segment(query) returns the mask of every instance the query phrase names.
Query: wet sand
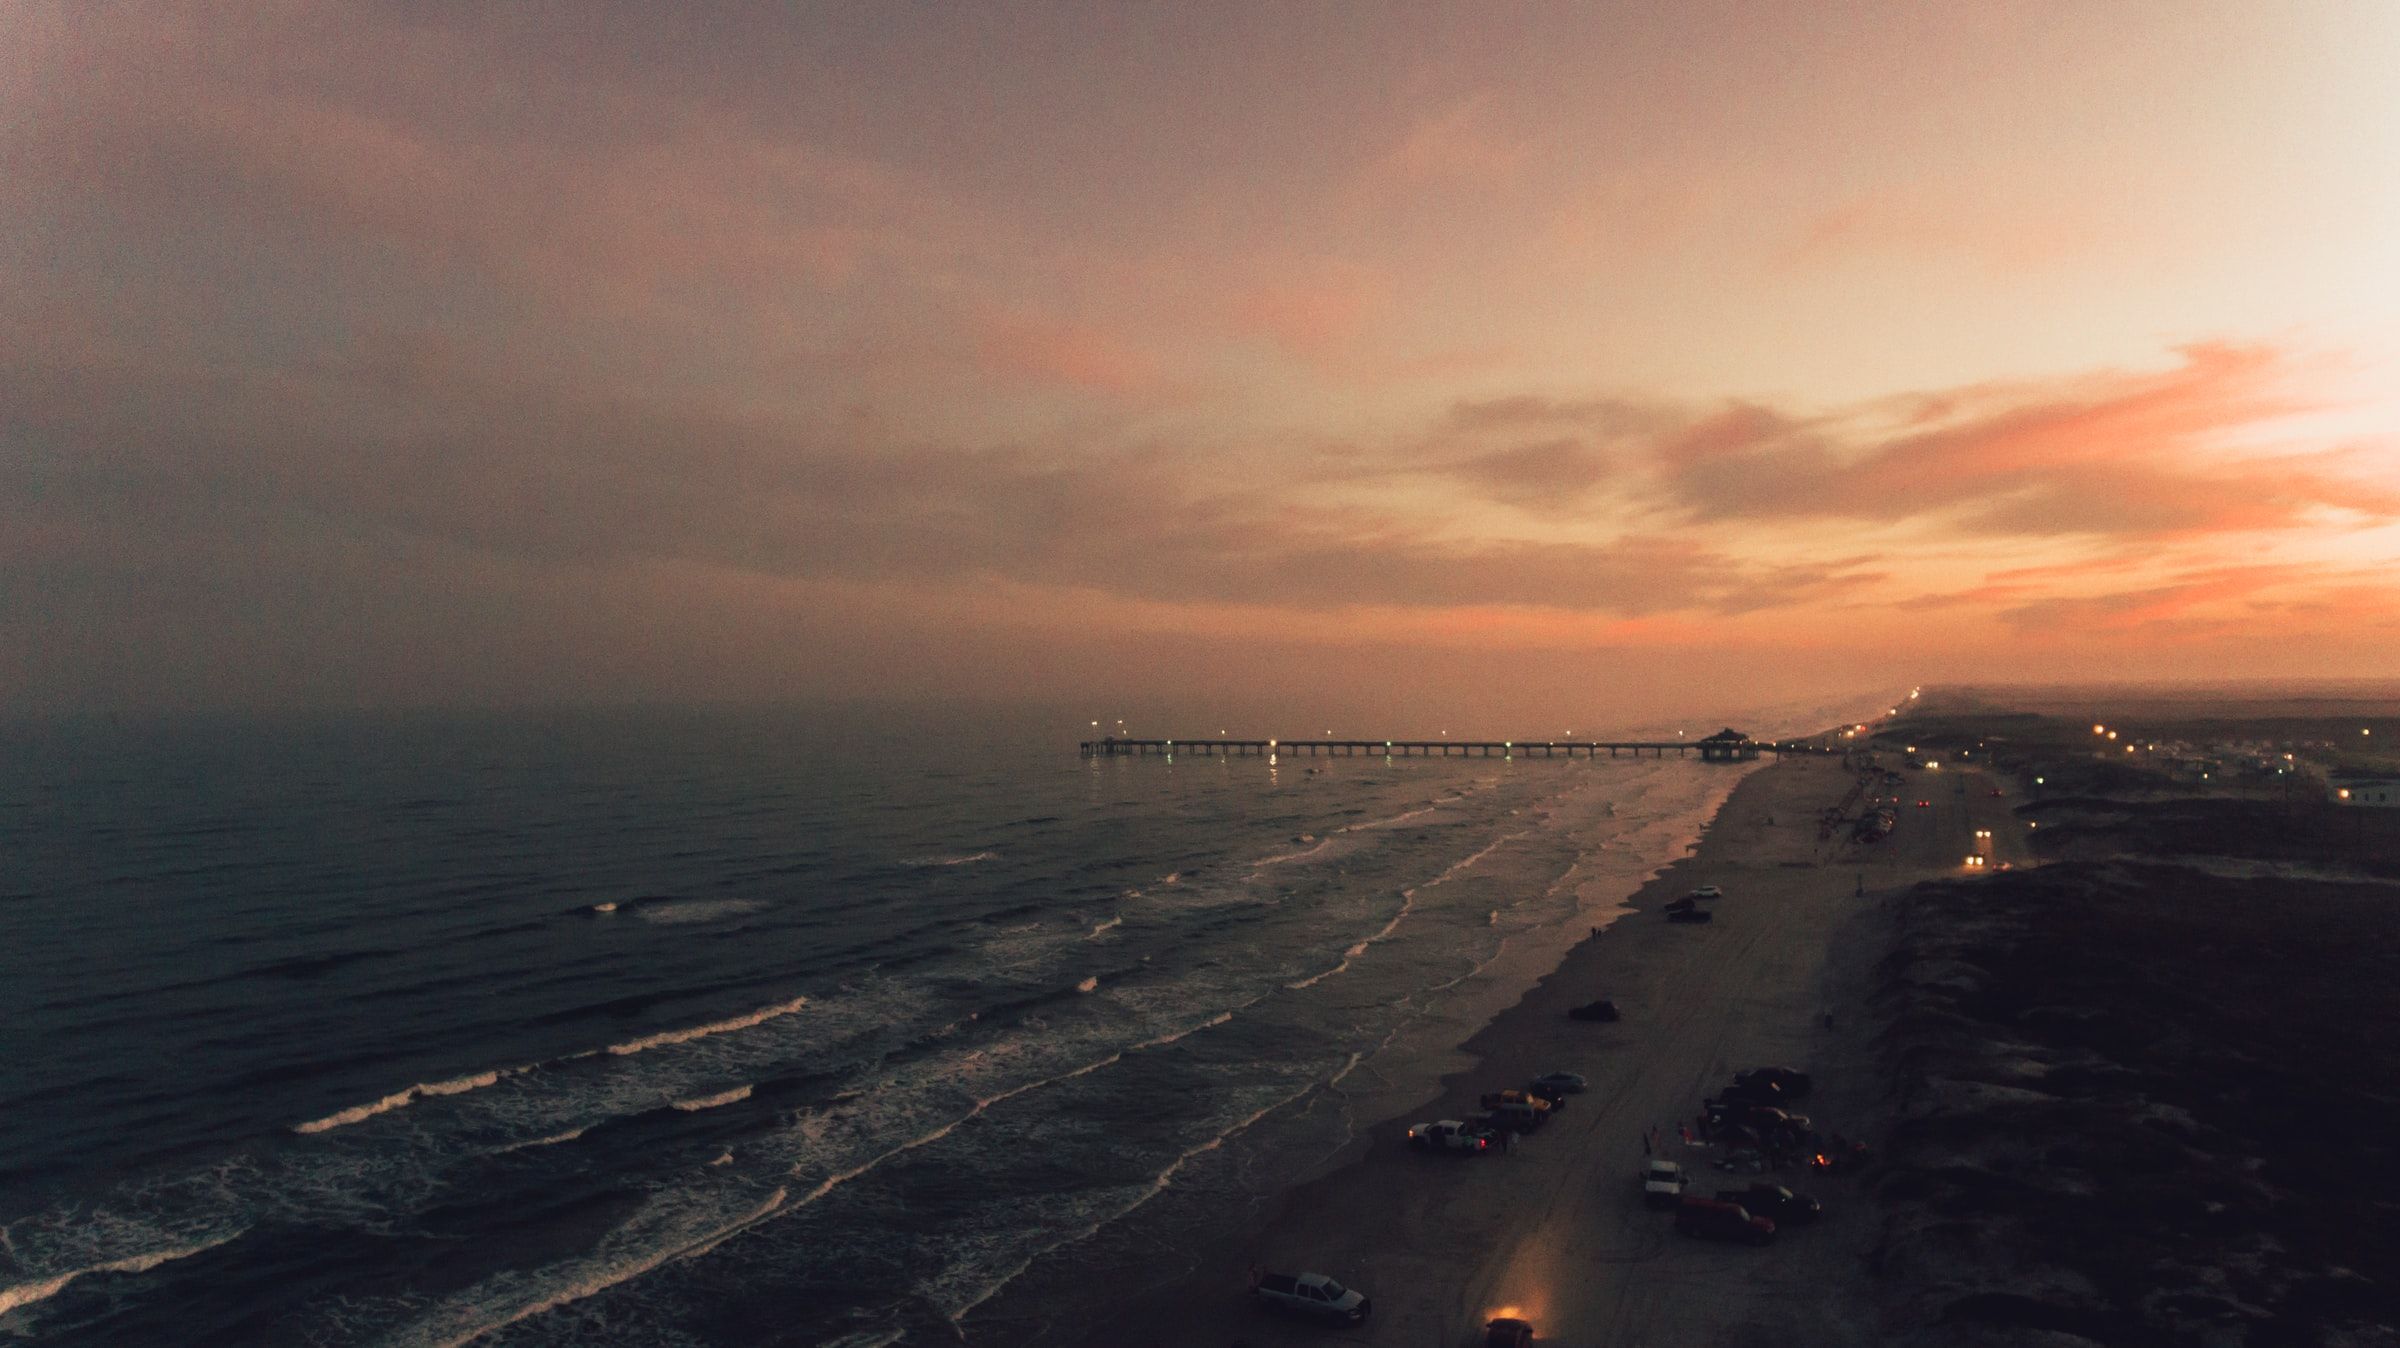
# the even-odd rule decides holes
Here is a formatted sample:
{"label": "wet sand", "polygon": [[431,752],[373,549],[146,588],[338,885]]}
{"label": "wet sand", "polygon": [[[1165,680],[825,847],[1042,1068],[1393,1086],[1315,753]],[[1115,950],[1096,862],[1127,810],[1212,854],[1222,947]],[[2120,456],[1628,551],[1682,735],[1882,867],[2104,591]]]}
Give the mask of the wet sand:
{"label": "wet sand", "polygon": [[[1469,1344],[1489,1316],[1509,1312],[1533,1320],[1543,1345],[1860,1344],[1874,1342],[1861,1283],[1874,1234],[1853,1178],[1776,1177],[1825,1199],[1828,1219],[1764,1250],[1677,1238],[1667,1216],[1642,1206],[1637,1175],[1653,1127],[1667,1154],[1696,1169],[1696,1190],[1748,1182],[1709,1168],[1714,1150],[1683,1145],[1677,1131],[1739,1068],[1772,1063],[1811,1069],[1818,1087],[1806,1107],[1820,1130],[1868,1133],[1887,1103],[1866,1013],[1873,967],[1890,948],[1894,895],[1919,878],[1955,871],[1972,829],[2006,808],[1967,773],[1931,809],[1908,812],[1895,838],[1868,850],[1820,839],[1816,816],[1851,787],[1838,759],[1796,758],[1755,771],[1731,796],[1696,851],[1632,897],[1634,911],[1572,950],[1558,969],[1462,1047],[1469,1062],[1418,1108],[1368,1131],[1327,1175],[1284,1194],[1234,1247],[1205,1252],[1194,1276],[1130,1298],[1124,1313],[1085,1336],[1091,1348],[1216,1348],[1359,1343],[1438,1348]],[[1409,1121],[1475,1116],[1477,1096],[1556,1069],[1584,1074],[1591,1090],[1506,1154],[1467,1158],[1420,1154],[1404,1143]],[[1366,1326],[1336,1330],[1264,1312],[1244,1290],[1251,1266],[1328,1272],[1373,1296],[1376,1310]],[[1724,888],[1709,924],[1667,923],[1662,905],[1702,883]],[[1566,1009],[1598,997],[1614,999],[1624,1016],[1614,1025],[1569,1021]]]}

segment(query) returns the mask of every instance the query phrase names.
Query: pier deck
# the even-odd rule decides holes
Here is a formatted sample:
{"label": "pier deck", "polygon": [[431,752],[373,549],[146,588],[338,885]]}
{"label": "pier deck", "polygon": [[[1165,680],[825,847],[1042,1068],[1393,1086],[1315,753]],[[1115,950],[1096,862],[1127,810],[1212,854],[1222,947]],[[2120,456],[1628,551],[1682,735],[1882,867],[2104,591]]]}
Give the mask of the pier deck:
{"label": "pier deck", "polygon": [[1079,742],[1083,758],[1187,754],[1205,756],[1378,756],[1555,757],[1684,756],[1696,754],[1710,761],[1735,761],[1754,758],[1761,753],[1821,753],[1832,751],[1809,741],[1727,741],[1719,738],[1652,741],[1540,740],[1535,741],[1331,739],[1239,739],[1217,736],[1186,739],[1143,739],[1110,737]]}

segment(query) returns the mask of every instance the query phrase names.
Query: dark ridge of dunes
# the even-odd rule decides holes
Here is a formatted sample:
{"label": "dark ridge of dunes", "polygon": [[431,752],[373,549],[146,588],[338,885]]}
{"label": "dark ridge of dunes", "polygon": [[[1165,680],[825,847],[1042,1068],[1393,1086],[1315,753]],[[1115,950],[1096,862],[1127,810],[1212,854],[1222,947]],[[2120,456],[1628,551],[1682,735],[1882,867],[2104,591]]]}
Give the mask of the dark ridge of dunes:
{"label": "dark ridge of dunes", "polygon": [[[2400,885],[2279,878],[2232,879],[2145,855],[1919,885],[1903,898],[1900,933],[1878,998],[1899,1106],[1873,1186],[1884,1224],[1875,1264],[1904,1348],[1953,1343],[1963,1331],[1985,1345],[2350,1342],[2354,1326],[2400,1323],[2400,1287],[2373,1271],[2400,1267],[2400,1210],[2384,1199],[2400,1189],[2400,1053],[2387,1028],[2400,1020]],[[2221,814],[2241,828],[2277,829],[2277,803]]]}

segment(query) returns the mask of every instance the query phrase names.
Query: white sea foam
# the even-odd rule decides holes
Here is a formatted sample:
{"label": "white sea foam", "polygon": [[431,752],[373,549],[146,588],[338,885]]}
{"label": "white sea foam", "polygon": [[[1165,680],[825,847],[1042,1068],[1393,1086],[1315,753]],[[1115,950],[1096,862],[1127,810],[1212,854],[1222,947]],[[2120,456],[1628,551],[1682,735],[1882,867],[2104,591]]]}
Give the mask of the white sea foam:
{"label": "white sea foam", "polygon": [[[427,1324],[389,1340],[395,1344],[430,1345],[434,1348],[458,1348],[495,1331],[598,1294],[675,1261],[704,1254],[774,1213],[786,1201],[787,1191],[780,1186],[755,1207],[697,1234],[679,1234],[675,1241],[640,1253],[609,1251],[573,1263],[571,1282],[545,1290],[519,1289],[536,1276],[512,1273],[495,1276],[454,1301],[446,1324]],[[462,1325],[461,1320],[480,1321]]]}
{"label": "white sea foam", "polygon": [[1121,925],[1124,918],[1119,913],[1097,923],[1086,936],[1086,940],[1097,939],[1104,933]]}
{"label": "white sea foam", "polygon": [[648,922],[667,925],[678,925],[702,923],[759,911],[767,906],[762,900],[724,899],[720,900],[690,900],[644,905],[635,910],[635,915]]}
{"label": "white sea foam", "polygon": [[1306,989],[1325,979],[1346,971],[1350,966],[1350,960],[1346,958],[1337,964],[1308,977],[1285,984],[1286,989],[1295,991]]}
{"label": "white sea foam", "polygon": [[590,1130],[587,1126],[575,1128],[562,1132],[505,1146],[499,1149],[500,1154],[517,1151],[562,1144],[577,1139]]}
{"label": "white sea foam", "polygon": [[697,1112],[739,1102],[750,1098],[754,1087],[749,1084],[707,1096],[686,1100],[677,1100],[670,1103],[675,1110],[686,1112]]}
{"label": "white sea foam", "polygon": [[1097,991],[1099,984],[1098,976],[1088,976],[1076,985],[1076,991],[1081,994],[1090,994]]}
{"label": "white sea foam", "polygon": [[[1307,1095],[1316,1085],[1313,1080],[1287,1096],[1270,1101],[1201,1142],[1185,1149],[1138,1191],[1131,1201],[1090,1221],[1080,1229],[1029,1250],[1007,1268],[1000,1270],[947,1310],[945,1315],[963,1342],[967,1338],[960,1323],[968,1314],[1000,1293],[1038,1259],[1061,1248],[1088,1240],[1107,1226],[1126,1217],[1171,1187],[1176,1176],[1197,1157],[1219,1150],[1226,1141],[1249,1128],[1269,1114]],[[935,1289],[923,1289],[931,1300]]]}
{"label": "white sea foam", "polygon": [[196,1243],[141,1253],[73,1269],[31,1282],[0,1288],[0,1316],[55,1296],[76,1279],[87,1275],[117,1273],[144,1273],[169,1262],[195,1255],[237,1239],[248,1228],[242,1228]]}
{"label": "white sea foam", "polygon": [[619,906],[615,901],[598,903],[591,905],[590,911],[597,914],[605,914],[617,912]]}
{"label": "white sea foam", "polygon": [[901,864],[912,867],[945,867],[969,864],[998,858],[999,854],[994,851],[986,850],[969,854],[946,857],[932,856],[904,858]]}
{"label": "white sea foam", "polygon": [[1434,813],[1441,807],[1435,803],[1427,804],[1392,817],[1344,826],[1339,832],[1365,832],[1393,828]]}
{"label": "white sea foam", "polygon": [[687,1028],[661,1032],[610,1046],[604,1051],[612,1055],[628,1056],[656,1048],[754,1027],[767,1021],[795,1013],[808,1005],[809,998],[802,996],[725,1020]]}
{"label": "white sea foam", "polygon": [[493,1069],[450,1080],[418,1084],[370,1102],[350,1107],[324,1117],[294,1125],[292,1131],[302,1134],[314,1134],[357,1123],[426,1098],[460,1095],[494,1085],[500,1080],[531,1070],[528,1066]]}

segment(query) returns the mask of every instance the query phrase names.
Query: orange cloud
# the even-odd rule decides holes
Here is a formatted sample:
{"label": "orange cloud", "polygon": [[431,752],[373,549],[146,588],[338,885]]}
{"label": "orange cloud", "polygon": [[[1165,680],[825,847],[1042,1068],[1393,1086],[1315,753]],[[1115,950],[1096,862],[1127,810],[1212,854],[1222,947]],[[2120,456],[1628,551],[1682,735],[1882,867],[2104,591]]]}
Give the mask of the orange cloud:
{"label": "orange cloud", "polygon": [[1669,499],[1703,519],[1824,517],[1884,521],[1943,517],[1982,533],[2170,538],[2302,526],[2329,514],[2371,519],[2400,519],[2400,493],[2346,474],[2340,457],[2245,448],[2272,420],[2312,408],[2292,386],[2291,361],[2270,348],[2197,345],[2183,348],[2181,365],[2160,374],[2102,373],[2049,385],[1991,385],[1902,401],[1897,433],[1878,432],[1879,408],[1808,421],[1739,404],[1659,442],[1655,455]]}
{"label": "orange cloud", "polygon": [[1153,355],[1100,326],[1018,314],[989,314],[979,321],[975,349],[979,362],[988,370],[1117,395],[1145,394],[1159,392],[1166,384],[1161,366]]}
{"label": "orange cloud", "polygon": [[1907,195],[1896,191],[1862,196],[1810,218],[1775,258],[1776,267],[1789,271],[1817,269],[1866,258],[1920,258],[1937,261],[1962,260],[2004,273],[2036,271],[2095,254],[2108,240],[2099,222],[2070,207],[2031,206],[2022,202],[1988,199],[1942,200],[1921,192]]}

